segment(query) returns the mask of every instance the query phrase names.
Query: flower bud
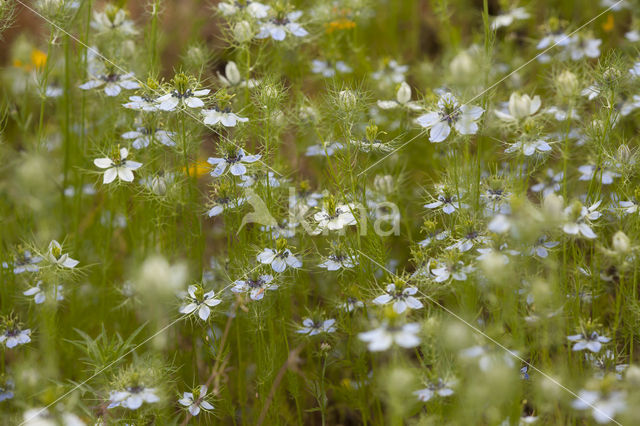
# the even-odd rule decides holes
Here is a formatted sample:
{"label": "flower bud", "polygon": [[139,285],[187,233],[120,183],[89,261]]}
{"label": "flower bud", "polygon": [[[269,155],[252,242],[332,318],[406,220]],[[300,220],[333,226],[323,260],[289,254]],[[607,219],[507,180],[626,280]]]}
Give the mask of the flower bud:
{"label": "flower bud", "polygon": [[405,104],[411,100],[411,89],[409,85],[405,82],[402,82],[398,89],[396,97],[398,103],[403,104]]}
{"label": "flower bud", "polygon": [[160,176],[155,176],[152,180],[151,185],[151,189],[154,194],[159,195],[161,196],[166,194],[167,188],[166,181],[164,177]]}
{"label": "flower bud", "polygon": [[343,90],[339,92],[338,99],[340,107],[344,110],[350,110],[356,107],[357,101],[356,95],[353,91],[346,89],[348,90]]}
{"label": "flower bud", "polygon": [[629,252],[631,248],[630,244],[630,240],[623,231],[619,231],[614,234],[612,241],[612,245],[615,252],[620,255],[624,255]]}
{"label": "flower bud", "polygon": [[470,76],[478,70],[475,67],[474,61],[472,56],[468,51],[463,51],[456,55],[450,63],[449,69],[454,78],[459,80],[463,80]]}
{"label": "flower bud", "polygon": [[573,73],[565,69],[556,79],[556,87],[559,93],[564,96],[568,97],[572,96],[577,93],[579,85],[577,76]]}
{"label": "flower bud", "polygon": [[236,84],[240,83],[242,79],[239,71],[237,66],[234,61],[230,61],[226,64],[225,69],[225,74],[230,83],[235,85]]}
{"label": "flower bud", "polygon": [[251,40],[253,36],[253,32],[251,26],[247,21],[243,20],[235,24],[233,28],[233,33],[234,37],[237,42],[242,44],[247,42]]}

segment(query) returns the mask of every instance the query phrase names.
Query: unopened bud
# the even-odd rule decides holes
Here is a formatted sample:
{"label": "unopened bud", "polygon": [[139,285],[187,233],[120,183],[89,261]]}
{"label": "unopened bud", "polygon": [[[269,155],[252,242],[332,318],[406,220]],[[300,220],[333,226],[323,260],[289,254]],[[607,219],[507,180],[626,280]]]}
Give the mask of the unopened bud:
{"label": "unopened bud", "polygon": [[249,23],[249,22],[243,20],[235,24],[233,28],[233,32],[235,39],[238,43],[245,43],[251,40],[253,36],[253,32]]}

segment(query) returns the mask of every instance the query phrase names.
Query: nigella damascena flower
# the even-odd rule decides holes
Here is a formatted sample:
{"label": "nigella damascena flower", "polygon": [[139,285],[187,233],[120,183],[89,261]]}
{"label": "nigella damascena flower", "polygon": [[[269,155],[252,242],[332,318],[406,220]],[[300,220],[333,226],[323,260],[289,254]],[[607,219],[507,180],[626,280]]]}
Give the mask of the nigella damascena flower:
{"label": "nigella damascena flower", "polygon": [[384,322],[379,328],[366,332],[359,333],[358,338],[367,343],[369,350],[374,352],[387,350],[394,344],[404,348],[412,348],[420,345],[420,339],[418,336],[420,329],[419,323],[409,323],[401,325],[390,325]]}
{"label": "nigella damascena flower", "polygon": [[94,11],[93,15],[93,19],[91,23],[91,28],[95,30],[99,33],[104,33],[112,31],[117,31],[127,36],[136,35],[137,33],[133,22],[127,18],[127,12],[123,9],[117,6],[111,4],[107,4],[102,12]]}
{"label": "nigella damascena flower", "polygon": [[243,176],[247,171],[245,164],[253,163],[257,161],[261,158],[261,154],[247,155],[242,148],[240,148],[231,150],[227,156],[222,158],[216,158],[212,157],[208,158],[207,162],[215,167],[210,173],[212,177],[218,177],[223,175],[227,170],[227,166],[230,173],[235,176]]}
{"label": "nigella damascena flower", "polygon": [[131,109],[139,111],[151,112],[159,110],[159,106],[156,99],[145,95],[142,96],[136,95],[129,97],[129,102],[122,104],[125,108]]}
{"label": "nigella damascena flower", "polygon": [[548,142],[543,139],[537,139],[533,140],[528,140],[518,141],[510,145],[505,149],[505,153],[521,153],[527,156],[531,156],[536,153],[540,155],[543,154],[549,153],[552,149]]}
{"label": "nigella damascena flower", "polygon": [[320,263],[318,266],[325,269],[329,271],[336,271],[342,269],[349,269],[353,267],[358,264],[357,258],[343,253],[336,252],[329,255],[324,262]]}
{"label": "nigella damascena flower", "polygon": [[429,266],[429,270],[433,277],[435,282],[444,282],[450,279],[458,281],[464,281],[468,278],[467,274],[476,270],[473,266],[464,264],[462,260],[455,262],[456,261],[441,262],[435,263],[435,267]]}
{"label": "nigella damascena flower", "polygon": [[548,237],[545,235],[541,235],[543,236],[539,237],[530,249],[529,252],[530,255],[535,255],[541,258],[548,258],[548,249],[556,247],[560,243],[557,241],[548,241]]}
{"label": "nigella damascena flower", "polygon": [[158,109],[165,111],[173,111],[180,105],[195,109],[203,107],[205,103],[199,98],[205,96],[211,91],[208,89],[193,90],[189,88],[183,91],[176,89],[162,96],[157,99],[158,104]]}
{"label": "nigella damascena flower", "polygon": [[143,165],[138,162],[127,160],[128,154],[128,148],[122,148],[110,158],[107,157],[95,159],[94,163],[98,168],[107,169],[104,173],[103,178],[103,184],[108,184],[114,181],[117,177],[121,180],[127,182],[132,182],[134,178],[133,172]]}
{"label": "nigella damascena flower", "polygon": [[259,263],[270,265],[274,272],[280,273],[286,270],[287,266],[296,269],[302,267],[302,262],[295,256],[292,253],[288,248],[279,248],[275,250],[270,248],[265,248],[262,252],[258,254],[257,259]]}
{"label": "nigella damascena flower", "polygon": [[37,264],[42,261],[42,257],[38,256],[33,256],[29,250],[20,250],[15,256],[13,262],[3,262],[2,264],[3,268],[12,268],[15,275],[20,274],[24,272],[38,272],[39,268]]}
{"label": "nigella damascena flower", "polygon": [[529,19],[530,15],[524,7],[516,7],[502,14],[495,16],[491,24],[491,29],[496,30],[503,27],[507,27],[516,21]]}
{"label": "nigella damascena flower", "polygon": [[139,88],[138,82],[134,80],[134,73],[120,74],[113,72],[108,74],[103,74],[93,77],[92,79],[78,87],[84,90],[88,90],[100,87],[104,85],[104,93],[108,96],[114,97],[118,95],[122,89],[131,90]]}
{"label": "nigella damascena flower", "polygon": [[266,18],[271,7],[258,2],[249,0],[244,3],[232,0],[226,0],[217,4],[217,8],[223,16],[231,16],[245,10],[252,18],[258,19],[262,19]]}
{"label": "nigella damascena flower", "polygon": [[14,392],[15,384],[13,380],[9,377],[4,376],[4,377],[0,376],[0,402],[10,399],[14,398]]}
{"label": "nigella damascena flower", "polygon": [[587,238],[592,239],[598,237],[591,228],[591,221],[598,219],[602,215],[597,210],[602,201],[598,201],[588,207],[584,206],[579,203],[575,203],[565,208],[564,213],[566,217],[566,222],[563,226],[563,231],[570,235],[582,235]]}
{"label": "nigella damascena flower", "polygon": [[531,190],[534,192],[542,192],[543,198],[551,194],[558,192],[561,188],[560,184],[562,181],[565,174],[561,171],[557,173],[552,169],[548,168],[543,177],[539,179],[537,183],[531,186]]}
{"label": "nigella damascena flower", "polygon": [[460,252],[465,252],[469,250],[478,244],[484,244],[488,243],[489,239],[487,236],[481,235],[478,231],[470,230],[450,246],[446,247],[446,250],[451,250],[456,249]]}
{"label": "nigella damascena flower", "polygon": [[[23,292],[23,295],[28,296],[33,296],[35,304],[41,304],[45,302],[46,298],[46,290],[42,288],[44,283],[41,280],[36,283],[36,285]],[[64,299],[62,292],[63,292],[63,285],[58,285],[56,286],[52,286],[50,293],[56,299],[54,300],[60,301]]]}
{"label": "nigella damascena flower", "polygon": [[323,156],[330,157],[336,152],[340,150],[344,149],[344,145],[339,142],[329,142],[322,144],[317,144],[309,146],[304,154],[309,157],[314,156]]}
{"label": "nigella damascena flower", "polygon": [[424,402],[428,401],[436,395],[441,397],[445,397],[453,395],[454,393],[453,389],[450,389],[457,383],[454,381],[444,381],[439,378],[437,382],[429,382],[426,388],[413,392],[413,394],[417,396],[420,401]]}
{"label": "nigella damascena flower", "polygon": [[178,402],[182,405],[188,408],[189,413],[193,416],[196,416],[200,413],[201,409],[208,410],[212,410],[215,408],[209,402],[204,399],[207,393],[207,385],[202,385],[191,392],[184,392],[182,398]]}
{"label": "nigella damascena flower", "polygon": [[364,303],[361,301],[352,297],[347,297],[346,301],[338,306],[340,309],[346,312],[352,312],[357,309],[362,308],[364,307]]}
{"label": "nigella damascena flower", "polygon": [[250,298],[253,300],[261,300],[264,296],[265,290],[274,290],[278,289],[278,285],[270,283],[273,281],[273,275],[265,274],[254,277],[248,277],[243,280],[238,280],[234,281],[234,285],[230,290],[235,293],[249,293]]}
{"label": "nigella damascena flower", "polygon": [[451,214],[462,207],[463,208],[467,208],[467,205],[459,202],[457,194],[451,192],[442,188],[440,188],[433,202],[425,204],[424,207],[430,209],[440,209],[446,214]]}
{"label": "nigella damascena flower", "polygon": [[59,242],[55,240],[52,240],[49,245],[46,257],[50,262],[60,267],[72,269],[79,263],[79,261],[73,259],[67,254],[62,252],[62,248]]}
{"label": "nigella damascena flower", "polygon": [[329,200],[323,208],[318,212],[314,214],[314,218],[318,223],[318,231],[320,232],[325,229],[332,230],[341,230],[346,226],[355,225],[357,222],[354,215],[354,211],[357,210],[356,205],[352,203],[336,205],[332,200]]}
{"label": "nigella damascena flower", "polygon": [[147,388],[142,385],[135,385],[120,391],[111,391],[109,397],[109,405],[106,407],[109,409],[117,407],[123,407],[131,410],[135,410],[141,407],[143,403],[155,403],[160,401],[159,397],[156,394],[156,388]]}
{"label": "nigella damascena flower", "polygon": [[233,197],[222,195],[216,195],[211,199],[210,203],[210,207],[206,214],[210,217],[218,216],[219,215],[226,210],[238,208],[246,202],[246,198],[242,197]]}
{"label": "nigella damascena flower", "polygon": [[18,324],[12,323],[7,325],[3,331],[0,335],[0,343],[4,343],[7,348],[13,348],[19,345],[25,344],[31,341],[30,334],[31,336],[31,329],[22,329]]}
{"label": "nigella damascena flower", "polygon": [[507,111],[495,110],[495,114],[502,120],[506,122],[517,122],[537,113],[541,105],[541,101],[540,97],[536,95],[533,99],[527,94],[521,96],[518,92],[513,92],[509,99]]}
{"label": "nigella damascena flower", "polygon": [[391,283],[386,286],[385,293],[375,298],[372,302],[378,305],[384,305],[393,302],[393,310],[399,314],[403,313],[407,308],[412,309],[419,309],[423,308],[423,304],[418,299],[414,297],[418,290],[416,287],[406,287],[402,289],[397,289],[395,284]]}
{"label": "nigella damascena flower", "polygon": [[633,67],[629,70],[629,74],[634,78],[636,78],[640,77],[640,61],[638,62],[636,62]]}
{"label": "nigella damascena flower", "polygon": [[183,314],[189,315],[197,310],[198,311],[198,315],[203,321],[207,321],[211,312],[210,308],[218,305],[223,301],[219,299],[214,298],[214,291],[204,292],[204,290],[201,286],[191,285],[188,288],[188,293],[185,297],[185,304],[178,311]]}
{"label": "nigella damascena flower", "polygon": [[249,121],[249,119],[244,117],[239,116],[230,110],[232,109],[228,107],[221,109],[215,106],[211,109],[206,109],[201,111],[204,117],[203,124],[210,125],[215,125],[219,123],[226,127],[235,127],[238,122],[244,123]]}
{"label": "nigella damascena flower", "polygon": [[317,335],[323,333],[332,333],[336,331],[335,323],[335,319],[320,320],[316,320],[309,318],[305,318],[303,321],[303,326],[296,331],[297,333],[306,335],[311,336]]}
{"label": "nigella damascena flower", "polygon": [[384,86],[389,85],[398,84],[405,81],[405,75],[409,68],[407,65],[401,65],[395,60],[391,60],[378,70],[371,75],[374,80],[378,80]]}
{"label": "nigella damascena flower", "polygon": [[637,200],[633,198],[632,199],[619,201],[618,204],[618,208],[622,209],[625,214],[633,214],[639,211],[640,206]]}
{"label": "nigella damascena flower", "polygon": [[626,393],[622,391],[611,391],[605,394],[598,391],[582,390],[578,394],[578,398],[572,402],[572,408],[579,410],[592,410],[592,416],[597,423],[603,424],[610,423],[619,412],[624,412],[627,408],[626,397]]}
{"label": "nigella damascena flower", "polygon": [[315,59],[312,62],[312,72],[315,74],[321,74],[325,77],[329,78],[333,77],[338,73],[345,74],[350,73],[354,70],[345,63],[346,62],[340,60],[335,62],[335,64],[329,61]]}
{"label": "nigella damascena flower", "polygon": [[568,340],[575,343],[572,348],[573,351],[581,351],[587,349],[590,351],[595,353],[600,351],[603,343],[608,343],[611,339],[605,336],[601,336],[595,331],[590,334],[586,334],[582,333],[574,335],[568,336],[567,337]]}
{"label": "nigella damascena flower", "polygon": [[577,168],[581,175],[579,179],[581,181],[590,181],[595,178],[599,180],[601,184],[605,185],[609,185],[613,183],[614,179],[621,176],[618,172],[613,171],[606,167],[600,167],[593,165],[584,165]]}
{"label": "nigella damascena flower", "polygon": [[599,47],[603,41],[599,39],[590,38],[580,35],[571,36],[568,44],[565,48],[569,53],[570,56],[573,61],[577,61],[586,57],[589,58],[596,58],[600,56],[600,51]]}
{"label": "nigella damascena flower", "polygon": [[439,100],[437,105],[440,111],[430,112],[421,116],[416,119],[416,123],[425,128],[430,129],[430,141],[435,143],[443,141],[450,135],[452,125],[460,135],[465,135],[475,134],[478,129],[477,123],[484,111],[480,106],[460,105],[454,95],[450,93],[445,93]]}
{"label": "nigella damascena flower", "polygon": [[416,102],[411,101],[411,88],[406,82],[402,82],[399,87],[396,94],[396,100],[388,100],[378,101],[377,104],[381,109],[386,110],[398,108],[406,108],[413,111],[419,111],[423,109],[422,105]]}
{"label": "nigella damascena flower", "polygon": [[302,11],[295,11],[287,14],[286,16],[273,18],[261,24],[259,33],[255,37],[258,39],[264,39],[270,37],[274,40],[281,41],[285,39],[287,34],[290,34],[297,37],[303,37],[309,34],[297,21],[302,15]]}
{"label": "nigella damascena flower", "polygon": [[132,147],[136,149],[140,149],[148,147],[152,141],[156,141],[166,146],[175,146],[175,142],[173,139],[176,133],[159,129],[151,129],[144,127],[137,127],[135,131],[130,131],[121,135],[122,138],[130,140],[133,139]]}

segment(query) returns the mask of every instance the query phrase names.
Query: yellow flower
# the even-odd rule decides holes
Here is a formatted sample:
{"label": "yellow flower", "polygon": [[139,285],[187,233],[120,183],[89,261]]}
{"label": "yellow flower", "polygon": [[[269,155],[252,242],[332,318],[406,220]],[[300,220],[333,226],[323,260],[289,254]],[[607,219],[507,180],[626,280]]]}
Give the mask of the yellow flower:
{"label": "yellow flower", "polygon": [[[191,164],[190,163],[188,172],[189,176],[193,176],[200,177],[210,172],[211,167],[204,159],[200,159],[196,162]],[[183,166],[183,172],[187,172]]]}
{"label": "yellow flower", "polygon": [[325,25],[327,33],[331,33],[338,30],[348,30],[352,29],[356,27],[356,23],[348,18],[340,18],[329,23]]}

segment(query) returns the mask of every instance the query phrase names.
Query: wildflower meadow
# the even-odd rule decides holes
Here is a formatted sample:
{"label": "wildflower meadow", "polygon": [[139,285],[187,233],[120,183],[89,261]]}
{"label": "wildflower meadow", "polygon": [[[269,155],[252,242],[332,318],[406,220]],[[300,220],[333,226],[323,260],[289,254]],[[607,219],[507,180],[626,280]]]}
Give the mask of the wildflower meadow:
{"label": "wildflower meadow", "polygon": [[640,0],[0,0],[0,425],[553,425],[640,425],[640,135]]}

